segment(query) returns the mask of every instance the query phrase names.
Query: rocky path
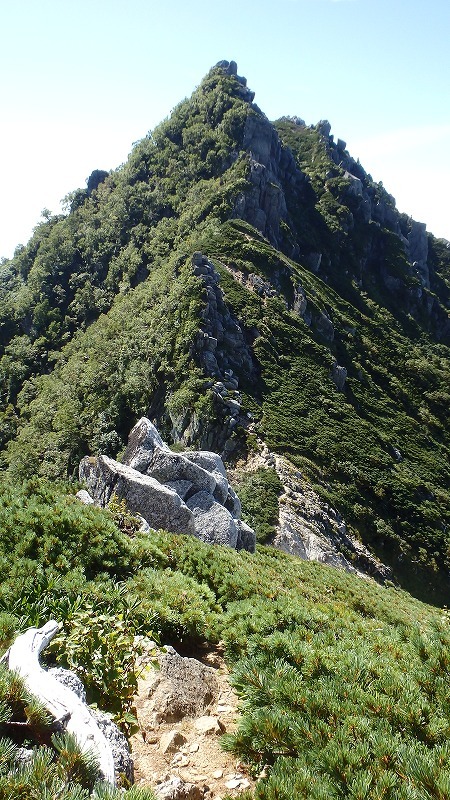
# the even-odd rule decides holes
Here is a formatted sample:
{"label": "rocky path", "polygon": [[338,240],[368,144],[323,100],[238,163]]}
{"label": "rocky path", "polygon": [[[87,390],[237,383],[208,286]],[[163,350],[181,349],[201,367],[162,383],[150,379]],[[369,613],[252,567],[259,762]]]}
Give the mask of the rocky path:
{"label": "rocky path", "polygon": [[160,800],[221,800],[225,797],[239,797],[246,790],[254,787],[254,782],[243,764],[221,748],[220,739],[223,732],[232,732],[236,725],[238,699],[229,682],[229,673],[219,648],[196,654],[196,658],[183,658],[171,648],[161,651],[155,648],[147,653],[147,663],[141,676],[135,703],[140,729],[131,739],[131,744],[135,767],[135,781],[137,785],[150,786]]}

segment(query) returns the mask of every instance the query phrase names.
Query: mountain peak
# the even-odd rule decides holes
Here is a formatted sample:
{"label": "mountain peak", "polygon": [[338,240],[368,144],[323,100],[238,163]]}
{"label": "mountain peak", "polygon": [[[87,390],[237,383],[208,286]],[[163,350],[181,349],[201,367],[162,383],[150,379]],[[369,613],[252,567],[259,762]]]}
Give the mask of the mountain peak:
{"label": "mountain peak", "polygon": [[237,63],[234,61],[220,60],[215,66],[215,68],[219,68],[227,75],[235,77],[242,88],[240,92],[238,93],[241,98],[250,103],[252,103],[254,99],[255,93],[248,89],[247,84],[247,80],[245,77],[237,75]]}
{"label": "mountain peak", "polygon": [[[38,227],[32,240],[0,274],[1,457],[15,475],[68,476],[84,456],[100,452],[115,458],[139,415],[157,423],[167,441],[190,448],[221,451],[226,459],[253,446],[256,435],[278,457],[285,457],[314,484],[336,516],[319,534],[337,531],[340,537],[356,536],[400,583],[448,600],[447,527],[450,523],[448,409],[450,322],[450,256],[447,246],[427,233],[424,226],[399,213],[392,198],[347,152],[344,140],[335,141],[326,119],[310,127],[297,117],[284,117],[273,123],[259,110],[235,61],[219,61],[190,98],[182,101],[165,121],[135,146],[126,165],[112,173],[94,172],[85,191],[79,190],[68,217],[54,217]],[[203,253],[192,265],[192,253]]]}
{"label": "mountain peak", "polygon": [[233,75],[237,76],[237,63],[234,61],[220,60],[215,66],[223,69],[226,74]]}

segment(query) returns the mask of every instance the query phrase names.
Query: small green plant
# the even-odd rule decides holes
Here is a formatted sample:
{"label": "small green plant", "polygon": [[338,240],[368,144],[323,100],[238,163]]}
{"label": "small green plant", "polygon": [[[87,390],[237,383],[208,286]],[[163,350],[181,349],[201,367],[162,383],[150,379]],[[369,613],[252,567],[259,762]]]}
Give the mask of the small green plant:
{"label": "small green plant", "polygon": [[29,759],[24,761],[16,744],[12,741],[4,738],[0,740],[0,796],[2,800],[86,800],[155,800],[154,794],[150,790],[138,787],[126,791],[114,787],[110,784],[99,782],[99,768],[91,752],[81,751],[73,735],[66,733],[52,736],[51,744],[47,746],[35,747]]}
{"label": "small green plant", "polygon": [[133,698],[137,689],[137,671],[136,660],[141,651],[140,645],[136,641],[136,629],[133,620],[133,604],[120,612],[105,609],[103,613],[95,608],[92,603],[87,602],[81,609],[76,610],[64,623],[63,628],[51,644],[49,651],[56,655],[60,664],[76,672],[85,685],[88,701],[113,714],[116,722],[127,735],[136,727],[136,717],[133,705]]}
{"label": "small green plant", "polygon": [[58,765],[65,774],[67,781],[73,783],[77,783],[91,791],[99,777],[99,769],[97,761],[95,757],[90,751],[84,752],[81,751],[74,735],[66,732],[62,734],[54,734],[52,737],[52,744],[58,755]]}
{"label": "small green plant", "polygon": [[[40,742],[49,742],[50,737],[49,728],[51,719],[45,707],[28,691],[22,678],[15,672],[8,669],[0,662],[0,738],[3,736],[13,740],[20,730],[19,741],[28,740]],[[0,752],[0,773],[2,761],[6,756]],[[4,752],[9,753],[8,746]]]}
{"label": "small green plant", "polygon": [[142,521],[130,512],[127,506],[125,499],[120,499],[114,492],[108,504],[108,509],[111,514],[116,525],[122,532],[130,536],[134,536],[141,526]]}
{"label": "small green plant", "polygon": [[19,618],[9,612],[0,612],[0,654],[7,649],[12,642],[19,623]]}

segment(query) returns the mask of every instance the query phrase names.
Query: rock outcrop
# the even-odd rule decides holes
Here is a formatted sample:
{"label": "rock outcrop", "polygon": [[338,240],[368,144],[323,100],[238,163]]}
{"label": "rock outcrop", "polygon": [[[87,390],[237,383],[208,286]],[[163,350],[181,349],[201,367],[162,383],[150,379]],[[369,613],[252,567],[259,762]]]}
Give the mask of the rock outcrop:
{"label": "rock outcrop", "polygon": [[242,398],[238,375],[244,375],[248,382],[257,383],[260,376],[260,368],[251,345],[258,334],[256,330],[245,330],[225,302],[220,285],[220,276],[213,262],[200,252],[193,254],[193,274],[203,282],[206,302],[202,314],[201,330],[195,338],[192,349],[192,356],[202,367],[205,373],[211,380],[211,389],[214,406],[214,417],[217,421],[210,424],[207,429],[199,430],[196,426],[196,421],[190,414],[184,415],[180,421],[172,420],[174,438],[189,442],[195,439],[207,447],[217,449],[226,458],[234,447],[233,433],[237,427],[246,427],[249,423],[248,415],[241,411]]}
{"label": "rock outcrop", "polygon": [[242,147],[249,153],[249,176],[250,190],[238,196],[232,216],[244,219],[260,231],[276,247],[286,252],[291,258],[299,254],[296,248],[286,246],[281,228],[288,218],[286,191],[294,198],[303,198],[309,181],[306,175],[300,170],[290,149],[283,146],[274,127],[256,106],[249,110],[246,122]]}
{"label": "rock outcrop", "polygon": [[95,458],[86,457],[80,464],[80,479],[86,483],[90,494],[96,504],[102,507],[107,506],[113,495],[125,501],[129,510],[140,515],[154,528],[164,528],[175,533],[194,534],[194,524],[192,515],[176,491],[146,475],[106,456],[101,455]]}
{"label": "rock outcrop", "polygon": [[233,76],[238,80],[239,86],[238,95],[247,102],[252,103],[255,95],[247,86],[247,80],[245,77],[237,75],[237,63],[233,61],[222,60],[217,63],[215,67],[219,67],[228,75]]}
{"label": "rock outcrop", "polygon": [[306,560],[314,560],[364,576],[372,576],[381,581],[391,578],[391,570],[381,562],[357,539],[348,530],[345,521],[340,514],[323,502],[298,472],[286,459],[275,456],[275,467],[284,487],[284,493],[280,497],[279,521],[276,534],[271,544],[276,547]]}
{"label": "rock outcrop", "polygon": [[347,377],[347,372],[346,368],[341,366],[335,362],[334,362],[331,368],[331,377],[338,391],[343,391]]}
{"label": "rock outcrop", "polygon": [[220,61],[216,66],[222,69],[226,74],[234,77],[237,81],[236,94],[249,105],[242,143],[242,149],[248,154],[249,164],[248,178],[251,190],[239,194],[236,200],[232,216],[243,219],[256,227],[273,245],[293,256],[299,253],[296,246],[292,247],[292,243],[288,246],[281,228],[288,217],[286,198],[286,190],[295,199],[303,195],[309,180],[299,167],[290,149],[283,146],[277,132],[272,124],[253,101],[254,93],[248,89],[246,78],[237,75],[237,62]]}
{"label": "rock outcrop", "polygon": [[[417,319],[427,316],[438,341],[448,342],[450,337],[450,323],[448,312],[439,299],[439,286],[431,265],[429,250],[429,237],[424,223],[418,222],[398,211],[394,197],[387,192],[382,185],[374,183],[358,161],[354,160],[346,149],[346,143],[339,139],[335,143],[329,122],[323,121],[316,126],[322,138],[329,156],[336,166],[342,171],[347,187],[340,199],[351,208],[352,225],[357,222],[366,226],[371,223],[370,229],[366,228],[367,236],[363,255],[359,254],[359,273],[354,276],[362,286],[371,281],[376,273],[394,302],[403,310]],[[396,236],[398,251],[404,253],[403,262],[386,257],[385,244],[381,246],[378,231],[384,228]],[[340,260],[340,253],[332,258]],[[303,120],[296,123],[304,126]],[[324,272],[323,277],[328,280]]]}
{"label": "rock outcrop", "polygon": [[316,561],[357,574],[361,577],[372,577],[381,582],[391,578],[391,570],[371,553],[359,540],[348,531],[345,521],[341,515],[322,500],[303,476],[287,459],[270,452],[265,444],[259,441],[260,451],[245,467],[246,472],[262,467],[275,469],[283,487],[283,492],[279,498],[279,514],[275,534],[269,543],[276,548],[308,561]]}
{"label": "rock outcrop", "polygon": [[81,461],[79,470],[80,480],[86,484],[89,491],[82,491],[77,495],[82,502],[93,502],[102,507],[107,506],[113,496],[124,499],[130,511],[140,516],[152,528],[162,528],[174,533],[190,534],[210,544],[219,544],[253,552],[255,548],[255,534],[240,518],[240,503],[228,481],[222,460],[217,454],[206,451],[175,453],[164,443],[154,425],[146,418],[142,418],[131,431],[123,462],[118,462],[106,456],[86,457]]}
{"label": "rock outcrop", "polygon": [[253,788],[254,782],[242,762],[237,762],[236,757],[222,748],[220,742],[222,732],[233,733],[236,729],[238,710],[238,697],[230,684],[229,673],[220,648],[194,650],[191,657],[182,657],[171,646],[161,647],[142,636],[140,666],[144,667],[139,675],[135,706],[139,729],[132,737],[131,743],[135,762],[135,777],[137,785],[150,786],[159,800],[217,800],[226,796],[237,796],[247,789]]}
{"label": "rock outcrop", "polygon": [[175,723],[187,716],[192,717],[199,717],[206,714],[218,697],[218,683],[215,670],[193,658],[182,657],[172,647],[166,646],[162,652],[156,651],[159,668],[146,674],[146,690],[148,697],[146,704],[146,711],[147,719],[152,721],[153,725],[158,725],[162,723]]}

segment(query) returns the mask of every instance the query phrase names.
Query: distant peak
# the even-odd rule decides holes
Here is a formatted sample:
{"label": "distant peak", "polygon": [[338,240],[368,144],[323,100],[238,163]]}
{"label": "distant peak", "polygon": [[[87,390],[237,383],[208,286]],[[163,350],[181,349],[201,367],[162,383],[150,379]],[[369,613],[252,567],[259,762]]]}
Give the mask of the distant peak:
{"label": "distant peak", "polygon": [[216,67],[220,67],[226,74],[233,75],[237,77],[237,63],[234,61],[220,60],[216,65]]}
{"label": "distant peak", "polygon": [[238,82],[243,88],[239,95],[247,102],[252,103],[255,95],[256,94],[247,88],[247,80],[245,77],[237,75],[237,63],[234,61],[221,60],[216,64],[216,68],[222,69],[225,74],[235,77]]}

